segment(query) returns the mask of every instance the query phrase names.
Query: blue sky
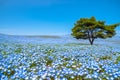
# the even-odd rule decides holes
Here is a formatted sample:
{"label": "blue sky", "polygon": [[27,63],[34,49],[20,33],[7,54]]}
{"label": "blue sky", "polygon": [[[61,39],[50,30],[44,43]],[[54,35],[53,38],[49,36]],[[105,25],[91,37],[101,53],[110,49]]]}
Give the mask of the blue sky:
{"label": "blue sky", "polygon": [[[90,18],[88,17],[94,16],[99,20],[105,20],[106,22],[106,24],[111,24],[120,22],[120,0],[0,0],[0,33],[18,35],[60,35],[69,34],[71,33],[71,29],[74,27],[74,23],[79,19],[85,17]],[[117,28],[117,32],[118,30],[119,32],[120,28]]]}

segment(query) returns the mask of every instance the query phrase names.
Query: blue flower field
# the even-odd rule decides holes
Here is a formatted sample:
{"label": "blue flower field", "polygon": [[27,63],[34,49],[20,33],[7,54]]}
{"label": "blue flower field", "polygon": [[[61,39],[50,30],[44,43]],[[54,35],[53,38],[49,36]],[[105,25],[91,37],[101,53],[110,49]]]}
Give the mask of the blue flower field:
{"label": "blue flower field", "polygon": [[1,33],[0,38],[0,80],[120,80],[120,48],[119,46],[120,42],[120,38],[116,38],[104,40],[99,39],[95,41],[95,44],[91,46],[88,41],[82,40],[76,40],[69,36],[49,37],[48,36],[44,37],[45,36],[39,37],[32,37],[14,36],[2,35]]}

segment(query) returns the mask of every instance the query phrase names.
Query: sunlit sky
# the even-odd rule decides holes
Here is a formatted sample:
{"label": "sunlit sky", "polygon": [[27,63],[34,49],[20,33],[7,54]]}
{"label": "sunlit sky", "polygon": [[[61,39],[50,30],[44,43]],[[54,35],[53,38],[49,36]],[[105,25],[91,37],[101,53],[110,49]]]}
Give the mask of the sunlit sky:
{"label": "sunlit sky", "polygon": [[[71,32],[71,30],[74,26],[74,24],[78,19],[86,17],[89,18],[92,16],[94,16],[98,19],[96,20],[102,20],[106,21],[106,24],[112,24],[120,22],[120,0],[0,0],[0,33],[6,34],[19,35],[59,35],[70,34]],[[120,28],[117,28],[117,32],[118,30],[119,32]]]}

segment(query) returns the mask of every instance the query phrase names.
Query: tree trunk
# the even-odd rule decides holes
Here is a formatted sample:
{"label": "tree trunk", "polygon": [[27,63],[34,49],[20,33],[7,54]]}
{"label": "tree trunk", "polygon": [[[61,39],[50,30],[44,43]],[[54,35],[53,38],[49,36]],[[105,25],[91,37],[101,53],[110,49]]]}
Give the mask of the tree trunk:
{"label": "tree trunk", "polygon": [[90,38],[89,36],[89,41],[91,45],[93,45],[94,39],[95,38]]}
{"label": "tree trunk", "polygon": [[93,42],[90,42],[91,45],[93,45]]}
{"label": "tree trunk", "polygon": [[93,45],[94,40],[95,38],[93,36],[93,30],[89,30],[88,33],[88,38],[91,45]]}
{"label": "tree trunk", "polygon": [[92,39],[91,44],[92,45],[93,45],[94,39]]}

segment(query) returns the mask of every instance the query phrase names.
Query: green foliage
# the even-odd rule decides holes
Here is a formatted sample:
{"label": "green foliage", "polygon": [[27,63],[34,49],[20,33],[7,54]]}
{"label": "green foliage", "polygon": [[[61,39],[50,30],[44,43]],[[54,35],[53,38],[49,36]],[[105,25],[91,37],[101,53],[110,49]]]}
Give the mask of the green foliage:
{"label": "green foliage", "polygon": [[50,55],[51,55],[51,53],[57,52],[53,49],[46,49],[44,53]]}
{"label": "green foliage", "polygon": [[18,48],[14,51],[17,53],[21,53],[22,52],[22,48]]}
{"label": "green foliage", "polygon": [[9,72],[7,71],[3,72],[3,74],[9,78],[15,74],[15,70],[9,69],[8,68]]}
{"label": "green foliage", "polygon": [[98,59],[102,60],[111,60],[113,58],[110,56],[103,56]]}
{"label": "green foliage", "polygon": [[51,66],[53,61],[54,60],[50,57],[45,56],[47,57],[45,57],[46,62],[46,66]]}
{"label": "green foliage", "polygon": [[120,56],[116,59],[115,64],[118,64],[120,61]]}
{"label": "green foliage", "polygon": [[105,21],[98,21],[94,18],[96,17],[93,17],[89,18],[82,18],[76,22],[73,29],[72,30],[72,36],[73,36],[77,39],[89,39],[89,40],[91,44],[92,45],[94,41],[94,39],[99,38],[104,38],[102,39],[110,38],[116,34],[115,29],[116,27],[120,25],[120,24],[116,24],[108,25],[105,24]]}
{"label": "green foliage", "polygon": [[30,66],[30,68],[32,68],[38,65],[36,63],[32,63]]}
{"label": "green foliage", "polygon": [[5,51],[3,51],[2,54],[5,55],[8,53]]}

